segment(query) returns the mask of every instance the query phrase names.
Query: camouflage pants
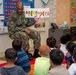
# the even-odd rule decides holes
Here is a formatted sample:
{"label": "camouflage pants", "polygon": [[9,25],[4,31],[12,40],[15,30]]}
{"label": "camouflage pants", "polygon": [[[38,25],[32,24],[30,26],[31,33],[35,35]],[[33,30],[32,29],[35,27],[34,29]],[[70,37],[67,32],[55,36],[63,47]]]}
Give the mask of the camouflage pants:
{"label": "camouflage pants", "polygon": [[14,35],[14,39],[18,39],[17,38],[22,40],[22,47],[25,51],[29,49],[30,45],[29,47],[29,38],[33,39],[34,47],[34,49],[38,49],[41,44],[41,40],[39,32],[29,29],[32,33],[29,35],[28,35],[24,32],[20,32],[20,31],[15,33]]}

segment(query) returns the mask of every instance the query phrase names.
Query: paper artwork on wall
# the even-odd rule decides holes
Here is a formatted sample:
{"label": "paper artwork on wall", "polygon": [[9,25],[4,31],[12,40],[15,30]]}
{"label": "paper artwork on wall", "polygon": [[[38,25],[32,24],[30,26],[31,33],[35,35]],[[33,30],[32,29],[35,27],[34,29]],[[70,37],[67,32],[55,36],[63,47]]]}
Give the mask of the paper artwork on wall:
{"label": "paper artwork on wall", "polygon": [[56,14],[53,14],[52,18],[55,19],[56,19]]}
{"label": "paper artwork on wall", "polygon": [[52,0],[50,0],[50,4],[53,4],[55,2]]}
{"label": "paper artwork on wall", "polygon": [[27,1],[32,2],[34,0],[29,0]]}
{"label": "paper artwork on wall", "polygon": [[74,16],[74,21],[76,21],[76,16]]}
{"label": "paper artwork on wall", "polygon": [[0,27],[3,27],[4,25],[4,16],[0,16]]}
{"label": "paper artwork on wall", "polygon": [[71,7],[74,7],[74,2],[71,2]]}
{"label": "paper artwork on wall", "polygon": [[33,26],[36,28],[44,28],[45,27],[45,23],[38,23]]}
{"label": "paper artwork on wall", "polygon": [[70,22],[73,23],[73,18],[70,18]]}
{"label": "paper artwork on wall", "polygon": [[52,10],[55,10],[56,9],[56,5],[53,5]]}
{"label": "paper artwork on wall", "polygon": [[49,8],[29,8],[24,10],[25,12],[25,17],[30,18],[34,18],[36,16],[39,18],[48,18],[49,16]]}
{"label": "paper artwork on wall", "polygon": [[42,32],[46,30],[45,25],[45,23],[43,22],[38,22],[40,23],[36,23],[34,26],[34,28],[31,27],[31,29]]}
{"label": "paper artwork on wall", "polygon": [[0,14],[3,14],[3,0],[0,0]]}
{"label": "paper artwork on wall", "polygon": [[71,5],[70,10],[70,23],[71,25],[75,25],[76,23],[76,0],[70,0],[71,2],[71,3],[70,7]]}
{"label": "paper artwork on wall", "polygon": [[35,30],[40,31],[45,31],[45,23],[43,22],[39,23],[38,23],[34,25]]}
{"label": "paper artwork on wall", "polygon": [[41,0],[43,3],[47,5],[49,1],[50,0]]}
{"label": "paper artwork on wall", "polygon": [[51,9],[50,14],[53,14],[53,10],[52,11]]}
{"label": "paper artwork on wall", "polygon": [[6,27],[0,27],[0,34],[3,34],[8,33],[8,28]]}
{"label": "paper artwork on wall", "polygon": [[70,11],[70,15],[71,17],[74,13],[74,8],[71,8]]}
{"label": "paper artwork on wall", "polygon": [[56,1],[54,0],[50,0],[50,22],[55,22],[56,20]]}

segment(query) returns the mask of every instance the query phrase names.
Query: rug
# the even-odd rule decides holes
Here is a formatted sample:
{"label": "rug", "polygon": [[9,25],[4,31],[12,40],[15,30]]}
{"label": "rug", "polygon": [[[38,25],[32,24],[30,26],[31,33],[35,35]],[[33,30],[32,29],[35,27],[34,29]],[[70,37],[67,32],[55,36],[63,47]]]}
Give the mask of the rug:
{"label": "rug", "polygon": [[0,60],[5,60],[5,57],[0,57]]}
{"label": "rug", "polygon": [[31,67],[30,75],[34,75],[34,69],[35,59],[37,58],[32,58],[34,59],[30,61]]}

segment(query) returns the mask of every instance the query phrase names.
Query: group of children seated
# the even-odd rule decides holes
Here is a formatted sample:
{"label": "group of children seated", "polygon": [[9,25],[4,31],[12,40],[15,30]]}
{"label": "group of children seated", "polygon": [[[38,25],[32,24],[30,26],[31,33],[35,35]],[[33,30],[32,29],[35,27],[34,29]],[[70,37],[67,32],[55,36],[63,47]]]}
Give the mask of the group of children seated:
{"label": "group of children seated", "polygon": [[[14,40],[13,40],[12,44],[12,48],[9,48],[5,50],[5,58],[7,62],[5,66],[0,69],[0,71],[1,75],[28,75],[30,70],[30,63],[29,58],[27,54],[24,50],[23,51],[21,47],[22,45],[22,41],[17,39],[16,39]],[[20,67],[19,68],[19,66],[20,66]]]}
{"label": "group of children seated", "polygon": [[[52,65],[53,60],[55,60],[54,63],[55,63],[54,66],[55,66],[56,63],[58,63],[58,61],[60,61],[60,60],[63,54],[64,54],[64,56],[61,64],[64,64],[64,61],[66,63],[66,66],[65,66],[66,70],[68,70],[68,71],[70,75],[76,75],[76,68],[75,68],[76,67],[75,64],[76,64],[76,43],[75,42],[76,40],[74,40],[75,38],[72,38],[72,36],[70,34],[66,34],[61,36],[59,42],[61,43],[59,45],[56,46],[56,39],[52,36],[51,37],[47,38],[47,40],[46,40],[47,44],[50,47],[50,53],[52,52],[52,49],[54,51],[54,50],[59,50],[63,52],[63,54],[61,55],[61,57],[58,59],[58,61],[55,59],[58,58],[59,55],[56,56],[54,55],[54,59],[53,59],[53,57],[50,57],[50,60],[51,60],[51,65]],[[58,67],[56,64],[57,67],[56,68],[54,68],[53,69],[51,68],[51,71],[52,73],[49,72],[49,75],[64,75],[65,72],[67,73],[66,71],[63,71],[61,68]],[[59,72],[58,72],[58,69],[60,69]],[[68,74],[65,74],[65,75],[68,75]],[[55,71],[54,73],[53,71]],[[51,56],[51,54],[50,55]],[[54,70],[54,69],[56,69]],[[52,53],[53,54],[53,53]],[[52,60],[53,59],[53,60]],[[51,66],[52,67],[52,66]],[[53,70],[53,71],[52,71]],[[62,70],[62,71],[61,70]],[[62,73],[61,72],[62,72]],[[64,72],[64,73],[63,72]],[[57,74],[58,73],[58,74]]]}
{"label": "group of children seated", "polygon": [[[76,46],[71,39],[71,36],[68,34],[64,35],[61,36],[59,42],[60,40],[60,45],[57,45],[56,47],[56,39],[52,36],[47,38],[46,41],[46,45],[41,45],[39,48],[39,53],[40,57],[37,57],[35,61],[34,68],[34,75],[76,75]],[[30,63],[28,55],[24,50],[23,51],[21,47],[22,45],[22,41],[19,39],[14,39],[12,43],[12,48],[9,48],[5,50],[5,57],[7,62],[6,65],[0,68],[0,75],[30,75],[30,69],[31,71],[30,64]],[[66,63],[66,67],[65,68],[62,64],[65,59]]]}

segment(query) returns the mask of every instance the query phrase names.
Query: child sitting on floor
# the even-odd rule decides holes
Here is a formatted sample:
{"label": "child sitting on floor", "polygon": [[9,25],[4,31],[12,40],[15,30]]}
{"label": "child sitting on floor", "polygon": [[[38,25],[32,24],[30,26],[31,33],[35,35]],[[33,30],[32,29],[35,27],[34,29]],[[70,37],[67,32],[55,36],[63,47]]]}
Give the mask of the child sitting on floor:
{"label": "child sitting on floor", "polygon": [[7,62],[5,66],[1,68],[0,69],[0,75],[25,75],[25,73],[23,69],[19,66],[17,66],[13,63],[17,60],[17,54],[16,50],[15,50],[12,48],[8,48],[5,52],[5,57]]}
{"label": "child sitting on floor", "polygon": [[39,51],[39,55],[40,53],[41,57],[36,58],[34,69],[34,75],[47,75],[50,68],[50,59],[48,58],[49,56],[50,50],[49,46],[45,45],[41,45],[43,46],[40,46]]}
{"label": "child sitting on floor", "polygon": [[57,48],[56,43],[56,39],[52,36],[51,36],[46,39],[46,43],[50,48],[50,50],[56,49]]}
{"label": "child sitting on floor", "polygon": [[61,65],[64,57],[64,53],[60,50],[59,49],[55,49],[51,51],[50,54],[50,59],[52,68],[51,69],[48,74],[49,75],[70,75],[67,69]]}
{"label": "child sitting on floor", "polygon": [[75,45],[72,41],[69,41],[68,43],[67,41],[66,48],[68,52],[67,51],[66,56],[67,68],[69,68],[69,66],[73,63],[72,58],[73,52]]}
{"label": "child sitting on floor", "polygon": [[76,75],[76,49],[75,47],[73,51],[73,55],[72,59],[74,63],[72,63],[68,70],[70,74],[71,75]]}
{"label": "child sitting on floor", "polygon": [[30,70],[30,63],[27,53],[23,50],[21,49],[22,43],[22,41],[18,39],[14,39],[12,43],[12,47],[17,51],[17,56],[18,58],[16,62],[14,63],[17,65],[22,67],[27,75],[29,74]]}

